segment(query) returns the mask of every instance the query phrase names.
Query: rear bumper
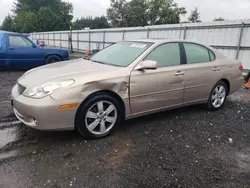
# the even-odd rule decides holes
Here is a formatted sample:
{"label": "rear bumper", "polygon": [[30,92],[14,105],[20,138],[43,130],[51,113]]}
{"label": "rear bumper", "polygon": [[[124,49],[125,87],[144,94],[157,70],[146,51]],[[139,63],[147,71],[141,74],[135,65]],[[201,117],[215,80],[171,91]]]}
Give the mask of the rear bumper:
{"label": "rear bumper", "polygon": [[231,80],[230,81],[230,93],[228,94],[232,94],[236,92],[241,88],[244,83],[244,79],[243,76],[241,76],[235,79]]}
{"label": "rear bumper", "polygon": [[48,96],[44,98],[40,99],[34,99],[26,97],[22,95],[18,96],[14,88],[13,88],[12,92],[13,108],[14,113],[17,118],[27,126],[35,129],[42,130],[73,130],[74,128],[75,115],[77,110],[77,108],[72,109],[60,110],[59,107],[64,104],[78,103],[80,101],[70,100],[55,100]]}
{"label": "rear bumper", "polygon": [[248,80],[250,77],[250,70],[243,70],[243,73],[242,74],[245,80],[245,81],[249,81]]}

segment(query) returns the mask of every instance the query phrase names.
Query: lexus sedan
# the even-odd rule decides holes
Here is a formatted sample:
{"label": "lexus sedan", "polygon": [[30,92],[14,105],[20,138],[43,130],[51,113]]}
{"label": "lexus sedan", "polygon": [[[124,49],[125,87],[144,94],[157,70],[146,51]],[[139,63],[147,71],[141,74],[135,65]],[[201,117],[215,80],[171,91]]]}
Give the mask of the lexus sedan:
{"label": "lexus sedan", "polygon": [[95,138],[100,138],[109,135],[124,120],[157,112],[189,105],[198,104],[204,104],[209,109],[214,110],[218,110],[225,104],[227,96],[237,91],[243,82],[242,72],[243,68],[239,61],[231,60],[212,48],[195,42],[178,40],[148,40],[122,41],[114,44],[104,49],[93,56],[88,60],[84,59],[80,59],[52,64],[33,69],[25,73],[22,77],[18,79],[17,83],[12,90],[11,97],[14,112],[17,118],[26,125],[35,129],[44,130],[77,130],[84,136]]}

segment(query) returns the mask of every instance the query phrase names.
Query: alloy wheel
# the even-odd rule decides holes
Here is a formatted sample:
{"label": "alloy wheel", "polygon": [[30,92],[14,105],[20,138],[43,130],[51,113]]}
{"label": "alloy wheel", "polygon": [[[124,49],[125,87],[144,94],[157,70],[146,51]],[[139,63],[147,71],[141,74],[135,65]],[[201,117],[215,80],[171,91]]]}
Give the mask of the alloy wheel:
{"label": "alloy wheel", "polygon": [[211,101],[212,99],[212,105],[216,108],[218,108],[222,106],[226,98],[226,90],[224,86],[222,85],[218,85],[214,90],[212,96]]}
{"label": "alloy wheel", "polygon": [[117,120],[117,110],[115,106],[115,105],[108,101],[98,101],[98,102],[91,106],[88,110],[85,117],[85,124],[88,130],[93,134],[97,135],[101,135],[105,134],[111,130],[114,126]]}

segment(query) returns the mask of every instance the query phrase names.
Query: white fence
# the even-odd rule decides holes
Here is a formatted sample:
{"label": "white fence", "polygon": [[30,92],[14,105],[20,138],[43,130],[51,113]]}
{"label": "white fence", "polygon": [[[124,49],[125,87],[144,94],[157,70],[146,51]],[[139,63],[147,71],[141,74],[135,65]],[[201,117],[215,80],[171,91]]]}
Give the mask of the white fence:
{"label": "white fence", "polygon": [[[197,23],[179,24],[163,25],[144,27],[123,28],[88,30],[76,30],[72,31],[72,42],[74,51],[84,51],[87,49],[92,50],[97,49],[101,49],[115,42],[123,40],[129,40],[145,38],[159,38],[180,39],[195,40],[213,47],[217,49],[226,55],[234,59],[242,60],[244,68],[250,69],[250,20],[238,20],[236,21],[229,21],[205,23]],[[53,32],[30,33],[33,40],[39,39],[43,39],[47,45],[48,45],[60,48],[68,48],[69,45],[68,38],[70,31],[57,31]]]}

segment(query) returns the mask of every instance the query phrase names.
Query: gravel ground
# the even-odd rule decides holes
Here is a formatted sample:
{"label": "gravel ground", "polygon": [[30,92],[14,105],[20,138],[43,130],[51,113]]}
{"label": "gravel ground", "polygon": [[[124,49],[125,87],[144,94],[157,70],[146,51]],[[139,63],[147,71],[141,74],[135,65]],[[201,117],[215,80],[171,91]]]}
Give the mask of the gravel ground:
{"label": "gravel ground", "polygon": [[96,188],[141,187],[145,188],[150,187],[225,187],[250,187],[250,121],[249,117],[250,111],[250,91],[242,90],[231,96],[223,109],[216,112],[210,112],[199,106],[194,106],[156,114],[128,121],[118,128],[112,136],[101,140],[86,140],[82,138],[75,132],[40,132],[26,127],[17,121],[12,113],[9,100],[9,93],[16,80],[23,72],[0,72],[0,188],[38,188],[42,187],[57,188],[77,187]]}

